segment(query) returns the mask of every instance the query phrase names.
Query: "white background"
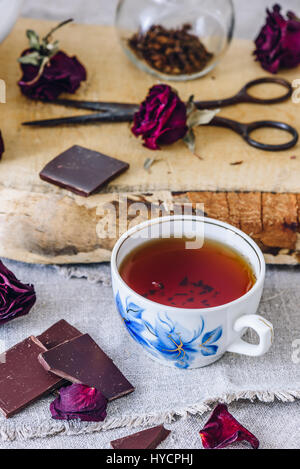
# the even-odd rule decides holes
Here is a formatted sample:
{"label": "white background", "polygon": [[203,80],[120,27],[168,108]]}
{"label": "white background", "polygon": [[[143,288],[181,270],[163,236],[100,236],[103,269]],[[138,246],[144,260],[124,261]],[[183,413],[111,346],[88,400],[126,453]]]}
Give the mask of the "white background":
{"label": "white background", "polygon": [[[112,23],[114,15],[115,8],[119,0],[24,0],[22,12],[24,16],[57,20],[62,20],[68,17],[72,17],[79,22],[83,22],[100,24],[107,24]],[[236,36],[244,38],[255,38],[264,19],[266,7],[272,7],[276,2],[276,0],[234,0],[237,20],[236,29]],[[280,0],[279,2],[285,10],[292,10],[300,16],[300,0]]]}

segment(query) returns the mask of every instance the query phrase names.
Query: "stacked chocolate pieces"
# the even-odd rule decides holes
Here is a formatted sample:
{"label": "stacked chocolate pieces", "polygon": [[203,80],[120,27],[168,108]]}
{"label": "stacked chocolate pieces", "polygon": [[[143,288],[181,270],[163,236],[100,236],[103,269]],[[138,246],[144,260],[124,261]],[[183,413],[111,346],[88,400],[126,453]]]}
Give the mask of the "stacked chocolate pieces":
{"label": "stacked chocolate pieces", "polygon": [[79,383],[94,387],[100,390],[108,400],[113,400],[133,392],[134,388],[123,375],[113,362],[92,339],[88,334],[83,334],[64,320],[61,320],[37,337],[29,337],[0,356],[0,409],[7,419],[11,417],[33,402],[66,384],[66,379],[74,383]]}
{"label": "stacked chocolate pieces", "polygon": [[39,361],[46,371],[50,372],[56,376],[63,378],[74,383],[83,384],[90,387],[93,387],[101,391],[108,401],[111,401],[134,391],[133,387],[109,358],[87,333],[56,346],[50,350],[41,352],[38,357]]}

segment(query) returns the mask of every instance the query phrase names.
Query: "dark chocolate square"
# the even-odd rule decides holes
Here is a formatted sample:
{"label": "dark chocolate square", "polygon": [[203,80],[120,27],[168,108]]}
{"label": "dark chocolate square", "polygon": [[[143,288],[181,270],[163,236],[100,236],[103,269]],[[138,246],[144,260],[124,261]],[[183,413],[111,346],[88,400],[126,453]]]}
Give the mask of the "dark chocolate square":
{"label": "dark chocolate square", "polygon": [[38,361],[38,357],[41,353],[66,341],[82,335],[79,331],[64,320],[60,320],[43,333],[37,337],[31,337],[24,340],[7,351],[0,356],[0,411],[8,418],[19,412],[31,403],[65,384],[65,380],[44,370]]}
{"label": "dark chocolate square", "polygon": [[39,355],[39,360],[41,364],[46,370],[71,382],[82,384],[98,389],[110,401],[134,392],[134,388],[112,361],[88,334],[84,334],[61,344],[47,351],[43,352]]}
{"label": "dark chocolate square", "polygon": [[119,439],[111,441],[112,448],[119,450],[147,449],[156,449],[159,444],[166,439],[171,432],[170,430],[165,429],[163,425],[155,427],[141,431]]}
{"label": "dark chocolate square", "polygon": [[[77,337],[83,334],[80,331],[63,319],[53,325],[45,331],[40,335],[36,337],[38,344],[41,344],[48,350],[76,337]],[[32,339],[35,340],[35,338]]]}
{"label": "dark chocolate square", "polygon": [[45,351],[45,348],[35,343],[33,338],[27,338],[0,356],[0,411],[8,418],[17,413],[26,406],[61,386],[64,382],[61,378],[44,370],[38,360],[39,354]]}
{"label": "dark chocolate square", "polygon": [[129,164],[119,160],[77,145],[75,145],[55,158],[46,165],[40,174],[40,178],[48,182],[71,191],[79,195],[86,197],[98,191],[105,184],[122,173],[129,168]]}

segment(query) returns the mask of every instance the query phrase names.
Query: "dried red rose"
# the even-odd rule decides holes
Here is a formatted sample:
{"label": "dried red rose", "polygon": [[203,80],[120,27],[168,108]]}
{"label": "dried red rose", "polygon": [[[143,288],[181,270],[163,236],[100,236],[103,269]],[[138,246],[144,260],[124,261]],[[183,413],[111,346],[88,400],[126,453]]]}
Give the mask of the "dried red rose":
{"label": "dried red rose", "polygon": [[56,100],[62,92],[73,93],[78,89],[82,81],[86,80],[87,76],[85,68],[78,60],[75,56],[71,57],[59,49],[59,45],[58,41],[50,42],[53,32],[73,20],[67,20],[60,24],[44,37],[41,41],[38,35],[32,30],[27,30],[27,35],[30,44],[30,48],[24,51],[19,59],[23,73],[22,79],[18,83],[23,94],[32,99],[51,101]]}
{"label": "dried red rose", "polygon": [[178,95],[169,85],[154,85],[150,90],[146,99],[141,105],[139,110],[134,117],[134,125],[131,130],[135,136],[142,136],[146,147],[153,150],[158,150],[160,145],[171,144],[183,138],[186,134],[188,130],[187,123],[187,111],[185,103],[181,101]]}
{"label": "dried red rose", "polygon": [[[18,83],[23,94],[30,98],[39,100],[50,101],[57,99],[60,94],[64,92],[71,93],[73,94],[79,87],[82,81],[86,80],[86,71],[82,64],[78,61],[76,57],[70,57],[62,51],[59,51],[56,55],[51,58],[49,62],[45,67],[40,77],[35,82],[35,77],[37,77],[39,73],[39,67],[28,64],[21,64],[21,66],[23,73],[22,79]],[[27,50],[22,56],[26,55],[31,50]]]}
{"label": "dried red rose", "polygon": [[3,154],[5,150],[4,143],[1,132],[0,130],[0,159],[1,161],[2,154]]}
{"label": "dried red rose", "polygon": [[60,388],[59,395],[50,405],[50,409],[53,419],[64,420],[79,419],[82,421],[91,421],[96,422],[103,421],[106,417],[107,400],[100,391],[94,388],[79,384],[73,384],[65,388]]}
{"label": "dried red rose", "polygon": [[300,21],[293,12],[288,12],[287,19],[281,14],[281,5],[275,4],[272,11],[267,9],[267,17],[266,22],[255,41],[256,47],[254,54],[264,69],[272,73],[276,73],[281,68],[292,68],[300,65]]}
{"label": "dried red rose", "polygon": [[226,404],[218,404],[205,426],[200,432],[203,446],[206,449],[221,449],[235,442],[242,441],[246,441],[250,443],[253,449],[258,449],[259,445],[259,440],[236,420],[228,411]]}
{"label": "dried red rose", "polygon": [[3,324],[15,318],[28,314],[30,310],[36,301],[36,297],[33,285],[27,285],[20,282],[11,271],[7,269],[0,260],[0,324]]}

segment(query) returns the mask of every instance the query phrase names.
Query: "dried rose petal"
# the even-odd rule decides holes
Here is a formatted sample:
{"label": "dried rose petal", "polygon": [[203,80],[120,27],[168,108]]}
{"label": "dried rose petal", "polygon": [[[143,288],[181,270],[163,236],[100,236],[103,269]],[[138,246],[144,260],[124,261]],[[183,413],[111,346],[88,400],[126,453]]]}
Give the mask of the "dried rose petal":
{"label": "dried rose petal", "polygon": [[4,143],[1,132],[0,130],[0,159],[1,161],[2,154],[3,154],[5,150]]}
{"label": "dried rose petal", "polygon": [[203,447],[206,449],[221,449],[235,442],[242,441],[248,441],[255,450],[259,447],[259,440],[236,420],[228,411],[226,404],[218,404],[208,421],[202,430],[199,432],[202,440]]}
{"label": "dried rose petal", "polygon": [[276,73],[281,68],[293,68],[300,64],[300,21],[293,12],[289,12],[286,20],[281,13],[281,5],[275,4],[272,11],[267,9],[267,17],[266,22],[255,41],[256,47],[254,54],[264,69],[272,73]]}
{"label": "dried rose petal", "polygon": [[31,285],[24,284],[19,281],[12,272],[7,269],[0,260],[0,325],[15,318],[28,314],[35,302],[36,298],[34,287]]}
{"label": "dried rose petal", "polygon": [[158,145],[171,144],[183,138],[186,134],[188,130],[187,123],[187,112],[185,103],[181,101],[177,94],[172,89],[169,85],[154,85],[149,91],[149,93],[145,100],[141,105],[139,110],[134,117],[134,125],[131,130],[136,137],[142,136],[146,147],[153,150],[157,150],[161,147]]}
{"label": "dried rose petal", "polygon": [[91,421],[96,422],[103,421],[106,417],[107,400],[100,391],[94,388],[79,384],[73,384],[65,388],[60,388],[59,395],[50,405],[50,409],[53,419],[64,420],[79,419],[82,421]]}
{"label": "dried rose petal", "polygon": [[[36,81],[35,79],[38,75],[40,67],[29,64],[21,64],[21,66],[23,73],[22,79],[18,83],[23,94],[32,99],[51,101],[57,99],[62,92],[73,93],[78,89],[82,81],[86,80],[87,76],[84,66],[80,63],[76,57],[71,57],[62,51],[56,53],[45,67],[40,77]],[[22,57],[33,50],[29,49],[23,52]]]}

